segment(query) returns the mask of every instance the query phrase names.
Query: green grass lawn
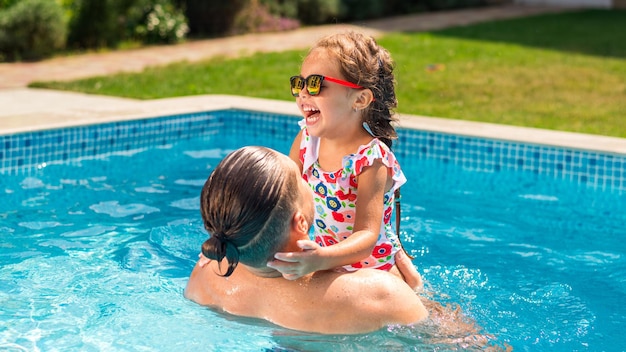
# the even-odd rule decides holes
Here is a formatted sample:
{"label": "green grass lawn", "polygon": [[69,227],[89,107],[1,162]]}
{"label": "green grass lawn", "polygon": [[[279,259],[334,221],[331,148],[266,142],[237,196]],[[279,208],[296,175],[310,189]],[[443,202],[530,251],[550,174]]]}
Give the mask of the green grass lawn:
{"label": "green grass lawn", "polygon": [[[493,22],[426,33],[395,33],[384,36],[378,42],[390,51],[397,64],[396,77],[400,113],[431,116],[615,136],[626,137],[626,11],[610,10],[586,11]],[[203,94],[230,94],[292,101],[288,87],[288,77],[298,73],[305,50],[277,53],[261,54],[235,59],[215,59],[197,63],[178,63],[164,67],[150,68],[139,74],[123,74],[66,82],[38,82],[31,86],[146,99]]]}

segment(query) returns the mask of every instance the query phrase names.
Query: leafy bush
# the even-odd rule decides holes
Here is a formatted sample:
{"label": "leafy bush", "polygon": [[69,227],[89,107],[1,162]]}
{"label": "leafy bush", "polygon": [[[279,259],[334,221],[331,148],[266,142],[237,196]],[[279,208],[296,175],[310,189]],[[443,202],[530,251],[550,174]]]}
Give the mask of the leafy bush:
{"label": "leafy bush", "polygon": [[440,10],[457,8],[472,7],[481,6],[486,4],[486,0],[425,0],[426,7],[430,10]]}
{"label": "leafy bush", "polygon": [[[505,0],[388,0],[384,1],[376,0],[297,0],[298,5],[297,18],[302,22],[308,24],[319,24],[339,21],[347,22],[401,15],[423,11],[482,6],[495,1],[507,1]],[[287,0],[265,0],[265,2],[276,2],[281,3]]]}
{"label": "leafy bush", "polygon": [[175,43],[183,40],[189,31],[186,17],[180,10],[176,9],[172,3],[168,0],[160,0],[148,7],[149,10],[143,17],[142,23],[138,24],[135,29],[135,34],[145,43]]}
{"label": "leafy bush", "polygon": [[340,15],[341,9],[341,0],[298,0],[298,19],[306,24],[318,24],[336,21]]}
{"label": "leafy bush", "polygon": [[120,28],[117,21],[119,15],[116,6],[116,0],[75,0],[70,5],[72,9],[72,18],[70,19],[68,44],[73,47],[84,48],[113,47],[120,41],[123,35],[123,28]]}
{"label": "leafy bush", "polygon": [[341,0],[341,13],[342,17],[351,20],[361,20],[370,19],[374,18],[381,17],[385,10],[385,2],[374,0]]}
{"label": "leafy bush", "polygon": [[229,35],[235,33],[261,32],[287,30],[299,27],[297,2],[290,0],[231,0],[227,1],[221,0],[174,0],[179,7],[183,9],[189,23],[190,35],[200,37]]}
{"label": "leafy bush", "polygon": [[22,0],[9,8],[0,12],[0,54],[9,60],[35,60],[51,55],[54,51],[64,48],[66,41],[66,35],[67,31],[62,8],[53,0]]}
{"label": "leafy bush", "polygon": [[21,0],[0,0],[0,10],[9,8],[10,7],[16,3],[20,1]]}
{"label": "leafy bush", "polygon": [[267,6],[256,0],[251,0],[247,6],[246,5],[234,19],[232,34],[253,33],[262,32],[281,31],[299,28],[299,22],[294,19],[285,18],[272,14]]}
{"label": "leafy bush", "polygon": [[188,23],[191,35],[198,36],[217,36],[230,33],[233,27],[236,16],[240,13],[249,0],[176,0],[177,7],[182,8],[189,22]]}
{"label": "leafy bush", "polygon": [[268,9],[270,13],[282,18],[287,18],[296,19],[298,16],[298,1],[288,0],[260,0],[260,3]]}
{"label": "leafy bush", "polygon": [[61,0],[70,18],[70,26],[69,45],[73,47],[86,48],[113,47],[123,41],[132,40],[147,43],[173,43],[183,40],[189,30],[186,17],[170,0]]}

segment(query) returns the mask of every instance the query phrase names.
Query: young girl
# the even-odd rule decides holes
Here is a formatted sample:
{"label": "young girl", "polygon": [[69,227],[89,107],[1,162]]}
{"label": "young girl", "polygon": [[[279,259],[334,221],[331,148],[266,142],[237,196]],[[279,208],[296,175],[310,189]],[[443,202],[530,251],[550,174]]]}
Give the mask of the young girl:
{"label": "young girl", "polygon": [[413,289],[420,289],[421,278],[404,252],[391,224],[395,190],[407,181],[390,147],[397,136],[391,123],[396,121],[390,110],[398,106],[394,89],[393,62],[387,50],[377,45],[374,39],[352,32],[324,37],[312,48],[303,62],[300,76],[291,76],[291,91],[304,118],[301,124],[302,129],[295,139],[289,155],[299,165],[303,177],[314,192],[315,206],[315,242],[302,240],[297,243],[305,252],[278,253],[268,265],[282,272],[286,279],[296,279],[311,272],[341,267],[345,270],[352,271],[362,268],[374,268],[398,272]]}

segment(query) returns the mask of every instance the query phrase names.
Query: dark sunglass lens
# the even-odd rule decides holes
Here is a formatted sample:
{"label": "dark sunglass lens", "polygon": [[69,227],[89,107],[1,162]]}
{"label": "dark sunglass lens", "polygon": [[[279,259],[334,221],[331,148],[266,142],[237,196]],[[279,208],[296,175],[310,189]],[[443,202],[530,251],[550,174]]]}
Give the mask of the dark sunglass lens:
{"label": "dark sunglass lens", "polygon": [[312,95],[317,95],[320,93],[321,89],[321,85],[323,77],[320,75],[312,75],[307,78],[307,89],[309,94]]}
{"label": "dark sunglass lens", "polygon": [[304,81],[301,77],[297,76],[294,76],[290,78],[291,88],[292,95],[296,97],[298,96],[304,86]]}

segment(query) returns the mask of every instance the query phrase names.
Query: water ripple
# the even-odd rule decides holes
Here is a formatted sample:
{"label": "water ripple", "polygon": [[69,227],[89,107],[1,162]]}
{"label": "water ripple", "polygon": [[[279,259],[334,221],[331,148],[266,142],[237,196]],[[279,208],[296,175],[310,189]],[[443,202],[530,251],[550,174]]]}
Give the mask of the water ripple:
{"label": "water ripple", "polygon": [[107,201],[92,205],[89,208],[93,210],[94,212],[99,213],[107,214],[111,216],[116,218],[120,217],[124,217],[141,214],[149,214],[155,212],[159,212],[160,209],[146,205],[138,203],[133,203],[124,205],[120,205],[118,201]]}

